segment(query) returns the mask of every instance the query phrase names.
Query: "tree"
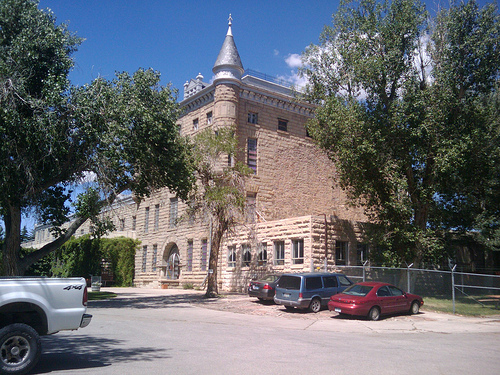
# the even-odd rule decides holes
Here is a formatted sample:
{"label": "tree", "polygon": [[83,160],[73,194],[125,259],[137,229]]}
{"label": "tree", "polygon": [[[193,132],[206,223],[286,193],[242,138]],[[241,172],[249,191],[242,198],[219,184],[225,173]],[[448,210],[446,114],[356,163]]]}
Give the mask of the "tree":
{"label": "tree", "polygon": [[331,27],[324,28],[319,45],[311,45],[303,54],[304,67],[302,73],[309,81],[308,98],[321,105],[308,130],[336,164],[338,182],[354,204],[363,206],[368,216],[376,226],[371,238],[394,263],[413,262],[419,265],[438,260],[443,254],[445,233],[453,229],[478,229],[478,218],[488,213],[488,222],[498,222],[498,187],[498,156],[499,138],[497,94],[500,60],[498,11],[492,3],[479,11],[476,2],[461,3],[441,12],[435,19],[430,20],[423,4],[413,0],[396,0],[384,2],[361,0],[357,2],[342,1]]}
{"label": "tree", "polygon": [[218,295],[217,275],[217,266],[223,238],[240,220],[245,210],[246,203],[245,178],[250,172],[249,168],[241,162],[232,159],[236,152],[238,143],[234,127],[224,127],[215,131],[211,128],[207,128],[196,135],[194,139],[195,149],[194,153],[196,174],[200,185],[198,190],[190,198],[191,205],[190,212],[200,214],[210,222],[211,234],[211,242],[209,260],[209,271],[207,285],[206,297],[213,297]]}
{"label": "tree", "polygon": [[[36,0],[7,0],[0,2],[0,190],[0,212],[5,225],[5,243],[3,247],[4,274],[21,276],[28,266],[61,246],[88,219],[96,218],[103,205],[112,203],[120,193],[131,192],[141,199],[156,189],[168,188],[185,200],[194,183],[190,150],[187,141],[180,137],[176,123],[178,111],[175,94],[169,86],[160,86],[160,74],[152,70],[139,70],[132,75],[120,72],[112,82],[99,78],[82,87],[72,87],[67,77],[73,63],[71,57],[82,40],[69,32],[65,25],[56,25],[54,15],[48,10],[38,10]],[[57,237],[51,244],[20,258],[21,216],[23,212],[36,213],[42,223],[51,224]],[[62,227],[68,220],[70,196],[69,188],[80,181],[84,177],[92,180],[92,190],[81,195],[76,205],[73,219],[67,228]]]}

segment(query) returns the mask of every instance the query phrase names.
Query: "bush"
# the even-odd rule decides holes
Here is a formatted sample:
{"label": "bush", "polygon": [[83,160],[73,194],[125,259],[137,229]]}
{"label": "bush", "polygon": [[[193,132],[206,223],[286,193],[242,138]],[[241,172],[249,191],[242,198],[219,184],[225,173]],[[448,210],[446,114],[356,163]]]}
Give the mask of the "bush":
{"label": "bush", "polygon": [[97,276],[101,274],[102,266],[103,262],[109,262],[115,286],[132,286],[133,282],[135,265],[135,253],[141,241],[123,237],[113,238],[92,239],[89,234],[78,238],[73,238],[66,243],[58,250],[45,257],[33,265],[27,270],[26,275],[35,276],[78,277],[83,277],[89,280],[91,275]]}
{"label": "bush", "polygon": [[141,242],[130,238],[122,237],[107,239],[101,239],[101,246],[104,258],[110,261],[116,287],[117,286],[132,286],[133,282],[135,266],[135,253],[140,243]]}

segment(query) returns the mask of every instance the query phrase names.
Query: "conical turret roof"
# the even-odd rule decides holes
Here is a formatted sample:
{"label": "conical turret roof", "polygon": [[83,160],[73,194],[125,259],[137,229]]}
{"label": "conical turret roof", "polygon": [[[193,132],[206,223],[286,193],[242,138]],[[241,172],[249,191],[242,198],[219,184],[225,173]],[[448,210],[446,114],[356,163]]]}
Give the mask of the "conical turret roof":
{"label": "conical turret roof", "polygon": [[235,69],[240,72],[238,79],[240,78],[244,71],[244,69],[233,37],[231,28],[232,24],[232,19],[230,14],[229,21],[229,25],[227,33],[221,49],[217,59],[212,70],[217,75],[219,72],[227,70],[234,71]]}

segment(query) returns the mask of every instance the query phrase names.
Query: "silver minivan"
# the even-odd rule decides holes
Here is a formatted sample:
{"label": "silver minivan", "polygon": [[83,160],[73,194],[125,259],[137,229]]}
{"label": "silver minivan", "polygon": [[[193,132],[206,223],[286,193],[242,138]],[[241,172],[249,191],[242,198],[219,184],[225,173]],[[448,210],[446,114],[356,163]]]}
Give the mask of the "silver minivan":
{"label": "silver minivan", "polygon": [[331,296],[341,292],[354,283],[344,275],[336,273],[289,273],[281,276],[277,285],[274,300],[276,304],[284,305],[287,310],[293,310],[294,308],[307,309],[312,312],[319,312],[322,306],[326,306]]}

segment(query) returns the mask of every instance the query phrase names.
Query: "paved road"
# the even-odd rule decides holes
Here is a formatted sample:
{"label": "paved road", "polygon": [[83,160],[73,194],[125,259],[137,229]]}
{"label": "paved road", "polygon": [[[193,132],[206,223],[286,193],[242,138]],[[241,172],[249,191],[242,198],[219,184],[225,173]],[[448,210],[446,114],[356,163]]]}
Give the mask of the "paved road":
{"label": "paved road", "polygon": [[340,318],[325,310],[318,314],[289,313],[279,306],[259,303],[243,295],[233,295],[217,300],[202,300],[201,292],[180,290],[155,290],[125,288],[117,289],[119,297],[109,301],[97,301],[89,303],[89,312],[95,316],[87,328],[73,332],[61,333],[43,338],[44,354],[34,373],[41,374],[204,374],[406,374],[498,374],[500,370],[500,317],[484,318],[467,318],[425,311],[415,316],[390,317],[377,322]]}

